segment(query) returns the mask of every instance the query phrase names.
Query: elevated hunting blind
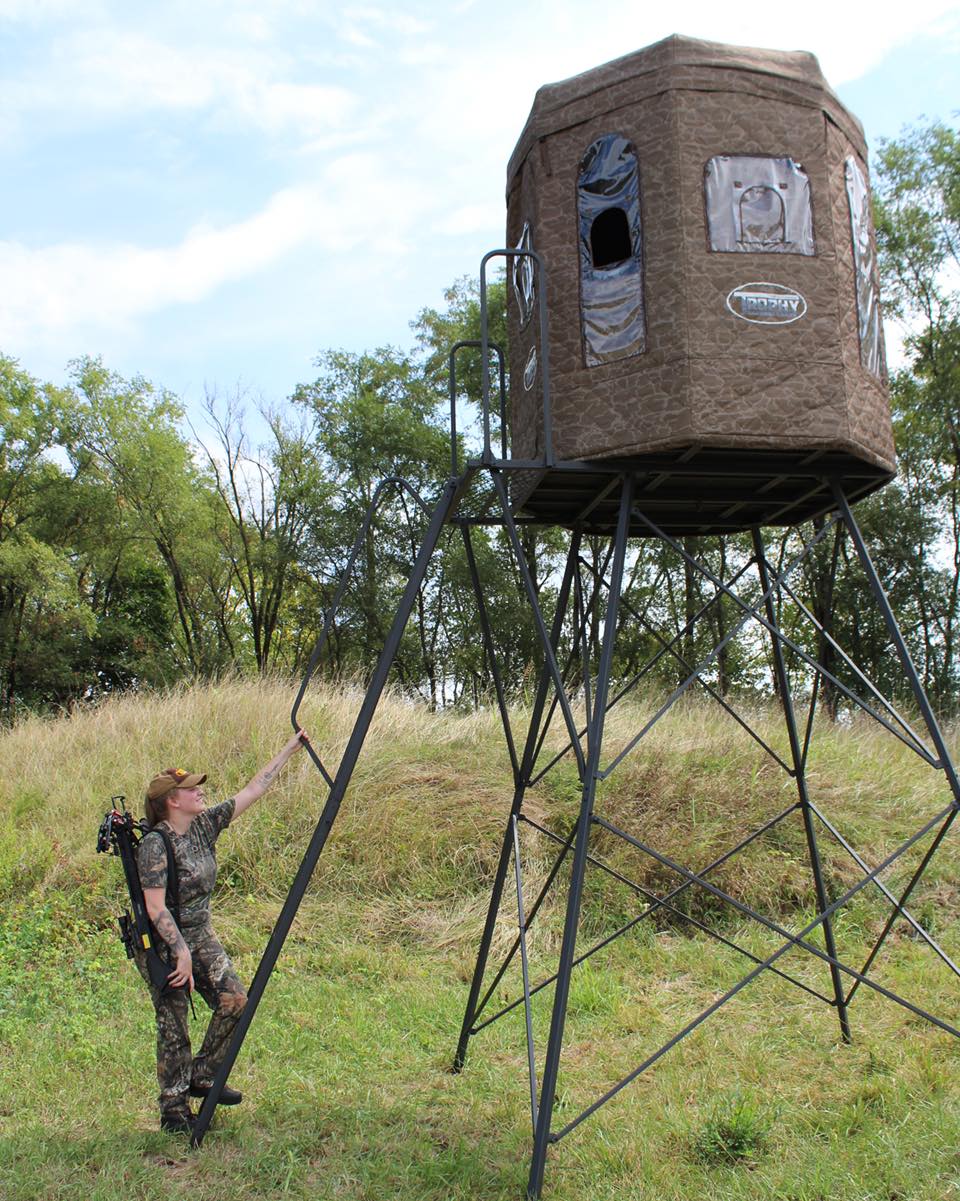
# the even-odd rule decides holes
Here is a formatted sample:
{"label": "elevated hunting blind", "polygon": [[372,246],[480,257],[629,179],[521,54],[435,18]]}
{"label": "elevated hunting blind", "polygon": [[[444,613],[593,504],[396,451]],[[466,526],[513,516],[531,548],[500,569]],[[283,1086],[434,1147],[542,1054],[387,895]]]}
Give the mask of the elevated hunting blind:
{"label": "elevated hunting blind", "polygon": [[[675,36],[569,80],[540,88],[507,170],[508,245],[537,252],[547,279],[552,448],[545,444],[543,373],[536,308],[539,280],[531,258],[513,259],[508,292],[513,459],[639,460],[638,500],[668,529],[702,533],[795,522],[832,505],[826,473],[854,500],[888,481],[895,471],[863,131],[829,88],[813,55],[739,48]],[[532,470],[514,480],[513,503],[544,519],[573,521],[599,480]],[[612,521],[616,501],[592,509],[591,523]]]}
{"label": "elevated hunting blind", "polygon": [[[896,980],[916,983],[914,952],[935,956],[957,981],[960,969],[917,917],[931,901],[920,884],[960,812],[960,778],[851,504],[895,472],[862,128],[827,87],[811,54],[748,50],[675,37],[539,93],[508,170],[508,247],[490,251],[480,264],[481,336],[450,348],[451,473],[432,502],[398,475],[378,484],[342,570],[291,714],[292,728],[339,621],[349,620],[349,589],[362,586],[375,523],[407,521],[414,553],[347,741],[306,748],[327,790],[324,806],[249,988],[249,999],[194,1126],[193,1144],[201,1143],[349,787],[412,614],[426,596],[458,608],[467,577],[476,603],[476,639],[503,729],[503,785],[510,802],[452,1067],[466,1071],[471,1041],[499,1020],[523,1017],[531,1140],[527,1198],[541,1197],[547,1152],[762,976],[831,1011],[846,1042],[857,995],[874,992],[959,1040],[960,1027],[893,991],[874,967],[880,954],[900,959]],[[723,853],[694,871],[676,858],[673,827],[601,813],[599,786],[697,686],[723,710],[796,794],[770,789],[759,825],[733,812]],[[747,961],[744,975],[720,992],[714,967],[691,994],[710,997],[666,1042],[632,1023],[619,1032],[635,1066],[611,1083],[617,1056],[604,1054],[600,1095],[581,1108],[582,1056],[564,1057],[565,1025],[573,972],[616,940],[665,919]],[[875,797],[893,815],[882,857],[849,841],[863,805],[831,818],[825,810],[843,791],[832,777],[833,749],[807,774],[826,688],[847,712],[876,723],[939,777],[938,788],[923,786],[924,812]],[[793,915],[763,913],[729,887],[740,854],[759,855],[768,836],[774,856],[805,843],[810,878]],[[853,590],[884,629],[917,717],[905,717],[842,645],[832,605]],[[512,445],[503,431],[503,354],[498,348],[500,448],[493,449],[486,265],[493,258],[507,261]],[[457,354],[478,351],[483,375],[483,452],[463,463],[457,428]],[[726,683],[721,657],[733,646],[760,676],[772,673],[784,727],[756,723]],[[505,594],[478,565],[474,531],[496,526],[522,594],[503,638],[489,619]],[[514,620],[534,639],[532,700],[511,713],[507,671],[516,670]],[[576,772],[581,801],[575,823],[534,790],[562,762]],[[567,549],[562,573],[546,568],[520,530],[521,519],[557,528]],[[638,534],[659,542],[658,575],[638,575],[630,538]],[[885,917],[835,927],[835,915],[859,894]],[[750,530],[727,554],[682,535]],[[604,892],[591,892],[590,923],[581,921],[584,901],[600,875],[622,890],[609,912]],[[771,556],[762,525],[797,526]],[[465,573],[444,556],[461,539]],[[713,924],[720,909],[737,914],[736,926]],[[607,713],[633,692],[608,733]],[[746,918],[765,940],[739,937]],[[557,957],[549,923],[563,924]],[[668,694],[656,698],[657,663]]]}

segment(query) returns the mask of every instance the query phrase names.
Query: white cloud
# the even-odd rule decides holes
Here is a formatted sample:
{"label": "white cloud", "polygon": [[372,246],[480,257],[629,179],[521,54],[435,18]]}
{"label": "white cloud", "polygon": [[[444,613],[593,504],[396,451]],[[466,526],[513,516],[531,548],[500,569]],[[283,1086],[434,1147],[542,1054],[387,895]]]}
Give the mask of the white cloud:
{"label": "white cloud", "polygon": [[343,15],[349,26],[364,25],[386,33],[399,35],[403,37],[416,37],[428,33],[433,27],[431,22],[391,9],[383,9],[372,6],[348,7]]}
{"label": "white cloud", "polygon": [[918,0],[907,5],[883,0],[870,10],[857,5],[832,4],[824,0],[819,0],[811,15],[818,25],[818,36],[808,48],[817,53],[823,71],[831,85],[840,85],[854,80],[879,63],[888,52],[914,35],[929,29],[945,14],[956,11],[956,0]]}
{"label": "white cloud", "polygon": [[447,236],[460,236],[476,233],[482,233],[501,227],[503,223],[503,210],[501,205],[489,205],[471,204],[456,209],[440,222],[439,231]]}
{"label": "white cloud", "polygon": [[268,42],[273,36],[274,31],[267,18],[263,13],[255,11],[246,12],[232,11],[229,16],[233,35],[259,43]]}
{"label": "white cloud", "polygon": [[128,327],[139,317],[169,306],[195,303],[211,296],[218,288],[234,280],[253,277],[295,252],[324,255],[342,262],[353,257],[368,274],[375,265],[407,252],[416,222],[423,217],[422,197],[410,183],[386,172],[378,157],[354,153],[332,162],[321,181],[280,190],[256,215],[222,227],[194,226],[175,247],[154,248],[125,244],[92,245],[72,241],[34,249],[15,242],[0,242],[0,276],[5,280],[0,299],[0,346],[21,347],[46,343],[50,338],[86,330],[111,330]]}
{"label": "white cloud", "polygon": [[687,0],[666,12],[636,5],[635,0],[610,0],[600,20],[583,0],[542,0],[518,9],[511,20],[511,39],[503,39],[493,59],[482,52],[450,51],[444,60],[425,67],[405,101],[421,145],[429,148],[431,159],[457,165],[448,182],[459,184],[458,200],[492,192],[501,198],[508,158],[519,136],[538,87],[580,73],[677,32],[710,40],[780,49],[807,49],[817,54],[828,82],[837,87],[860,76],[900,43],[922,31],[934,29],[947,13],[957,13],[957,0],[919,0],[907,7],[884,0],[870,10],[854,5],[838,5],[832,0],[807,0],[800,20],[796,8],[773,5],[765,10],[762,29],[757,24],[755,6],[717,6],[713,0]]}
{"label": "white cloud", "polygon": [[54,71],[52,77],[43,80],[41,95],[32,97],[39,104],[45,95],[47,106],[60,108],[67,104],[79,108],[127,114],[144,109],[194,109],[208,105],[226,83],[246,74],[230,56],[211,63],[198,51],[171,46],[142,33],[97,29],[83,32],[58,40],[52,54]]}
{"label": "white cloud", "polygon": [[[76,0],[0,0],[0,19],[13,23],[19,22],[28,25],[39,25],[52,19],[67,18],[76,14],[77,10]],[[90,5],[85,7],[85,12],[88,16],[102,8],[102,4],[96,4],[91,0]]]}
{"label": "white cloud", "polygon": [[[552,0],[549,35],[544,40],[549,47],[553,35],[568,50],[580,56],[579,71],[625,54],[674,33],[733,44],[790,50],[808,50],[816,53],[831,84],[847,83],[875,65],[889,50],[913,34],[927,28],[945,14],[958,11],[956,0],[917,0],[905,6],[900,0],[879,0],[871,6],[827,0],[808,0],[803,6],[765,5],[761,22],[755,5],[717,5],[714,0],[685,0],[662,12],[641,7],[632,0],[612,0],[604,10],[602,21],[586,19],[587,8],[581,0]],[[542,76],[540,83],[563,75]]]}
{"label": "white cloud", "polygon": [[347,44],[362,50],[371,50],[377,46],[376,40],[353,24],[348,23],[340,29],[340,36]]}
{"label": "white cloud", "polygon": [[246,88],[237,108],[247,113],[252,122],[269,132],[293,126],[306,136],[332,128],[340,128],[356,110],[357,98],[342,88],[317,84],[274,83]]}
{"label": "white cloud", "polygon": [[451,53],[448,47],[441,43],[420,41],[406,46],[401,46],[396,52],[396,61],[404,66],[419,67],[430,64],[448,62]]}
{"label": "white cloud", "polygon": [[211,50],[201,45],[175,45],[139,31],[96,29],[70,34],[55,41],[47,69],[9,77],[0,86],[0,108],[8,125],[16,115],[23,119],[38,113],[60,112],[71,119],[122,117],[145,112],[199,112],[275,135],[289,130],[306,139],[341,126],[356,110],[357,98],[346,88],[322,82],[298,83],[285,78],[291,64],[283,57],[255,47]]}

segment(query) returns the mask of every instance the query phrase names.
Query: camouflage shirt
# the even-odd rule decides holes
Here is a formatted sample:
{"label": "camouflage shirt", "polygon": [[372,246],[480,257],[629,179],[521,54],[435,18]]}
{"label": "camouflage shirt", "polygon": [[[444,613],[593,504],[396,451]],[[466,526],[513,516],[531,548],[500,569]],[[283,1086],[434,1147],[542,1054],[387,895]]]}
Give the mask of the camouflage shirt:
{"label": "camouflage shirt", "polygon": [[[180,928],[185,931],[202,925],[209,917],[209,903],[217,875],[215,841],[233,818],[236,800],[232,798],[198,814],[185,834],[177,834],[166,821],[158,823],[157,829],[162,828],[170,836],[179,877]],[[137,856],[139,874],[143,888],[167,888],[167,855],[164,840],[150,831],[142,840]]]}

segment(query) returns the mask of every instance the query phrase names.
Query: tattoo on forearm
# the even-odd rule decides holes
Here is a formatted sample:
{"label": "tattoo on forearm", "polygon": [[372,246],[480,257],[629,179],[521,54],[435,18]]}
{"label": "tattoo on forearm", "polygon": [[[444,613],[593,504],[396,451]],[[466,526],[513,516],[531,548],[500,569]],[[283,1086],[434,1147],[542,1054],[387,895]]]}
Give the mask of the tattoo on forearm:
{"label": "tattoo on forearm", "polygon": [[264,787],[268,786],[276,774],[276,769],[268,767],[261,774],[261,780],[264,786]]}
{"label": "tattoo on forearm", "polygon": [[172,916],[165,907],[152,922],[159,935],[175,955],[178,955],[187,949],[184,939]]}

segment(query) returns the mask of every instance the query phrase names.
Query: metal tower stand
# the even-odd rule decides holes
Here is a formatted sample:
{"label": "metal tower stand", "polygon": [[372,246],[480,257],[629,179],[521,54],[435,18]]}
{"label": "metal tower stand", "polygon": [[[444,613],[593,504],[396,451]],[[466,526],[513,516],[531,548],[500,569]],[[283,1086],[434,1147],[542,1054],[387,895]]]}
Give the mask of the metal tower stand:
{"label": "metal tower stand", "polygon": [[[772,973],[836,1012],[840,1037],[849,1042],[851,1005],[861,985],[870,988],[958,1039],[960,1030],[881,984],[868,974],[898,921],[905,922],[956,977],[960,970],[906,906],[946,836],[960,807],[960,781],[850,507],[850,498],[876,482],[850,486],[827,468],[818,474],[803,464],[787,464],[807,480],[801,500],[830,512],[790,561],[776,567],[769,561],[759,523],[751,527],[752,557],[730,579],[721,579],[665,526],[657,502],[664,464],[556,463],[552,454],[546,355],[545,286],[540,288],[546,451],[536,463],[509,459],[504,435],[499,458],[492,451],[485,291],[482,287],[483,455],[460,473],[454,437],[451,475],[429,517],[422,543],[340,763],[330,772],[312,746],[307,748],[329,791],[324,808],[250,987],[248,1003],[196,1122],[193,1145],[201,1144],[347,790],[406,624],[444,529],[454,525],[461,531],[513,778],[513,795],[453,1066],[463,1071],[470,1039],[505,1015],[524,1007],[532,1139],[528,1197],[540,1197],[548,1147],[560,1141],[765,972]],[[705,690],[796,784],[796,799],[710,863],[693,870],[607,819],[596,810],[597,789],[695,683]],[[750,961],[744,976],[576,1116],[555,1129],[553,1119],[572,973],[580,964],[658,913],[675,915]],[[806,769],[820,689],[824,683],[887,730],[947,781],[942,808],[879,863],[869,864],[813,801]],[[801,597],[796,577],[831,536],[835,539],[831,572],[836,574],[840,537],[849,537],[887,629],[926,732],[920,734],[871,683]],[[473,525],[499,525],[508,537],[541,649],[542,666],[520,754],[470,535]],[[724,890],[708,878],[763,836],[791,820],[802,822],[810,870],[812,920],[792,931]],[[574,519],[557,522],[570,530],[570,543],[552,620],[543,612],[511,502],[511,475],[534,468],[549,473],[551,487],[566,498],[591,490]],[[658,632],[623,592],[631,536],[656,540],[714,593],[673,637]],[[751,626],[767,641],[790,749],[779,753],[710,681],[711,668],[729,644]],[[680,667],[681,680],[634,735],[603,762],[606,715],[668,655]],[[638,899],[638,912],[620,928],[585,949],[578,948],[587,867],[612,875]],[[840,959],[833,918],[842,907],[868,888],[883,896],[891,911],[874,945],[859,968]],[[569,831],[553,831],[523,808],[531,790],[569,754],[575,759],[580,787],[579,815]],[[778,937],[775,950],[761,956],[681,908],[690,889],[699,889]],[[533,982],[527,938],[550,893],[566,886],[565,913],[557,970]],[[598,831],[622,841],[677,878],[667,892],[655,893],[606,864],[592,836]],[[292,709],[293,726],[374,515],[388,488],[405,488],[424,511],[423,501],[401,480],[388,480],[377,490]],[[661,648],[630,680],[615,684],[613,670],[618,639],[633,623],[651,632]],[[533,901],[524,893],[520,827],[528,827],[560,848]],[[702,661],[691,664],[682,649],[721,598],[738,616]],[[824,877],[819,840],[826,837],[849,857],[862,874],[842,895],[831,895]],[[714,463],[710,470],[717,505],[735,508],[753,503],[743,475],[755,469],[751,463],[730,464],[726,481]],[[496,926],[511,876],[516,902],[516,938],[497,967],[490,964]],[[539,1065],[532,1021],[532,998],[553,987],[552,1012],[545,1054]],[[786,655],[807,669],[813,681],[804,725],[798,725]],[[823,963],[823,990],[785,970],[779,960],[796,949]],[[812,626],[819,651],[813,655],[784,630],[780,615],[786,605]],[[923,854],[899,896],[880,878],[915,846]],[[519,954],[523,996],[491,1012],[499,984]],[[542,767],[548,733],[558,714],[566,742]],[[600,559],[582,554],[584,534],[608,540]],[[464,501],[484,479],[490,483],[485,501],[468,511]],[[454,357],[466,342],[451,351],[451,423],[455,429]],[[762,470],[774,478],[780,465],[762,462]],[[672,466],[681,477],[690,464],[680,459]],[[823,947],[809,937],[822,929]],[[585,725],[574,715],[582,703]]]}
{"label": "metal tower stand", "polygon": [[[470,1038],[522,1004],[525,1016],[533,1147],[527,1196],[540,1196],[547,1151],[765,972],[772,972],[835,1010],[842,1040],[850,1041],[849,1006],[862,984],[958,1038],[960,1030],[868,976],[897,919],[904,920],[956,976],[960,969],[905,907],[953,822],[960,802],[960,786],[942,735],[845,496],[835,487],[836,511],[788,565],[776,572],[768,561],[760,529],[752,530],[753,559],[732,582],[723,581],[633,504],[634,480],[626,475],[620,480],[619,520],[606,558],[610,572],[602,575],[580,553],[580,534],[574,531],[551,632],[547,632],[506,504],[502,512],[542,639],[545,660],[519,766],[514,755],[515,790],[453,1066],[463,1069]],[[699,683],[796,783],[797,800],[705,867],[693,871],[604,818],[595,808],[596,787],[633,751],[694,683]],[[599,1098],[557,1130],[552,1123],[570,984],[574,969],[616,939],[665,909],[746,957],[753,965],[735,984]],[[868,865],[811,798],[806,771],[819,686],[826,679],[850,704],[868,714],[946,778],[946,804],[880,864]],[[851,538],[926,728],[927,742],[861,672],[803,602],[792,579],[828,535],[839,538],[842,530]],[[629,682],[612,691],[611,667],[617,636],[630,621],[648,623],[621,595],[627,543],[631,528],[658,539],[712,586],[715,595],[672,640],[660,635],[661,649]],[[761,837],[797,813],[802,821],[811,871],[811,899],[817,918],[793,932],[713,884],[708,877]],[[704,678],[723,648],[751,623],[759,626],[768,639],[790,752],[784,758]],[[683,668],[684,678],[640,729],[603,767],[600,763],[606,713],[643,680],[655,662],[669,653]],[[578,951],[580,917],[587,865],[614,875],[645,903],[632,920],[594,945]],[[573,829],[559,834],[523,814],[525,794],[570,752],[576,757],[582,789],[579,815]],[[834,914],[868,886],[878,891],[891,906],[890,915],[863,965],[853,966],[839,959],[833,926]],[[677,907],[682,893],[696,886],[784,940],[763,959]],[[565,922],[557,971],[532,984],[526,947],[531,926],[567,859],[570,863]],[[612,869],[589,846],[595,828],[619,838],[675,875],[679,883],[663,895],[656,895]],[[720,596],[729,598],[740,612],[737,621],[701,663],[689,664],[677,646]],[[527,823],[560,847],[543,887],[531,903],[524,896],[518,827]],[[578,729],[557,657],[561,632],[572,609],[573,639],[581,657],[573,676],[582,682],[588,720]],[[830,897],[825,883],[817,834],[837,843],[861,870],[861,878],[841,895]],[[487,977],[492,940],[513,864],[518,933],[504,959]],[[777,966],[779,959],[797,947],[827,965],[829,986],[823,993]],[[798,727],[784,654],[788,649],[815,677],[804,731]],[[531,1014],[531,998],[552,985],[554,990],[548,1044],[538,1078]],[[785,633],[778,615],[783,602],[791,602],[813,626],[821,647],[818,658]],[[931,842],[899,897],[880,878],[913,847],[929,837]],[[519,951],[524,995],[491,1014],[487,1012],[506,971]],[[565,748],[540,769],[538,764],[550,719],[559,708],[568,734]],[[590,644],[584,633],[603,607],[603,634],[597,664],[590,663]],[[855,691],[824,665],[827,645],[861,686]],[[752,577],[757,594],[747,601],[735,588]],[[586,572],[594,586],[592,596],[584,596],[581,576]],[[509,747],[513,745],[507,713],[501,708]],[[824,950],[809,940],[822,927]]]}
{"label": "metal tower stand", "polygon": [[[514,781],[513,796],[454,1063],[455,1071],[463,1070],[470,1038],[523,1005],[533,1142],[528,1197],[540,1196],[547,1151],[765,972],[772,972],[836,1011],[841,1038],[850,1040],[849,1007],[862,984],[960,1039],[959,1029],[872,979],[869,972],[898,919],[906,922],[956,976],[960,969],[905,907],[954,821],[960,801],[960,782],[843,490],[835,488],[836,510],[789,563],[777,570],[769,563],[760,529],[753,530],[753,558],[730,582],[721,579],[636,506],[634,476],[615,477],[619,497],[616,527],[600,565],[582,555],[582,529],[573,529],[552,623],[544,616],[510,506],[505,463],[493,462],[449,481],[433,511],[408,583],[339,766],[331,774],[312,747],[309,752],[330,789],[326,804],[249,990],[249,1000],[226,1057],[198,1116],[193,1144],[201,1143],[343,799],[419,588],[446,523],[461,528]],[[596,789],[697,682],[797,784],[797,800],[707,865],[694,871],[606,819],[595,809]],[[552,1122],[572,973],[580,964],[660,911],[673,913],[751,962],[742,978],[582,1112],[556,1129]],[[945,777],[950,794],[945,805],[880,863],[870,866],[810,797],[806,769],[820,682],[825,680]],[[801,599],[795,579],[817,546],[844,530],[850,538],[884,619],[926,729],[925,739],[868,680]],[[502,524],[511,543],[544,659],[522,750],[519,757],[470,535],[472,524]],[[611,671],[618,637],[631,622],[648,623],[622,594],[631,530],[660,540],[713,587],[714,595],[675,637],[660,635],[661,649],[633,678],[615,689]],[[811,897],[818,916],[794,932],[713,884],[709,876],[767,833],[798,813],[803,824],[811,872]],[[709,669],[726,646],[753,622],[768,637],[790,752],[785,758],[708,682]],[[634,736],[604,765],[602,758],[606,714],[647,677],[652,666],[668,654],[683,668],[684,677]],[[610,873],[633,891],[643,906],[624,926],[586,949],[577,948],[587,866]],[[869,886],[891,905],[889,917],[862,966],[847,964],[838,955],[832,920],[839,909]],[[526,794],[570,753],[576,761],[582,792],[578,818],[570,831],[555,832],[524,812]],[[695,886],[782,939],[764,959],[680,908],[682,894]],[[562,943],[556,971],[534,983],[527,951],[528,934],[551,889],[559,888],[562,867],[569,865]],[[677,876],[677,884],[659,896],[609,867],[590,845],[595,829],[617,837]],[[688,662],[678,647],[718,598],[728,597],[740,614],[720,642],[697,665]],[[524,893],[519,831],[526,824],[560,848],[546,880],[531,903]],[[841,847],[861,869],[861,878],[841,895],[830,897],[824,880],[818,837],[825,836]],[[511,875],[516,894],[517,934],[504,960],[487,976],[495,928]],[[804,730],[797,725],[784,653],[786,649],[807,666],[815,680]],[[497,516],[458,517],[457,504],[476,472],[489,474]],[[779,959],[796,948],[825,963],[830,986],[823,992],[777,966]],[[815,628],[821,652],[814,657],[783,630],[778,613],[790,601]],[[547,1050],[538,1071],[531,1010],[533,996],[554,986]],[[899,897],[880,878],[913,847],[928,837],[932,840]],[[507,969],[519,953],[523,996],[491,1014],[487,1012]],[[566,736],[565,746],[540,767],[549,726],[559,712]],[[345,577],[292,712],[293,724],[347,581]],[[861,685],[856,691],[824,665],[827,645]],[[599,657],[593,663],[588,628],[602,628]],[[574,689],[585,701],[586,725],[576,724]],[[575,651],[561,665],[563,635]],[[824,949],[809,939],[822,926]],[[388,487],[407,487],[397,480],[385,482],[376,502]],[[741,595],[752,581],[753,596]]]}

